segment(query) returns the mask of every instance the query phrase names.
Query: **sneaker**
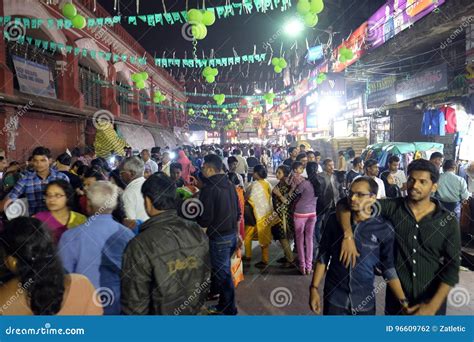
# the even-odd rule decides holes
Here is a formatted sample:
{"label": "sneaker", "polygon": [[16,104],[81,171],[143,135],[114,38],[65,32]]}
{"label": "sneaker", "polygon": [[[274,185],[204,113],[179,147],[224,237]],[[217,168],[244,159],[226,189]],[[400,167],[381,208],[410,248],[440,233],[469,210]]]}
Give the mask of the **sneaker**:
{"label": "sneaker", "polygon": [[254,265],[256,268],[263,269],[269,266],[268,265],[268,264],[262,261],[259,262]]}
{"label": "sneaker", "polygon": [[281,257],[283,258],[279,258],[277,261],[277,263],[278,263],[282,264],[287,262],[287,261],[286,257]]}
{"label": "sneaker", "polygon": [[223,315],[222,311],[218,310],[216,306],[208,306],[206,310],[206,314],[209,315]]}

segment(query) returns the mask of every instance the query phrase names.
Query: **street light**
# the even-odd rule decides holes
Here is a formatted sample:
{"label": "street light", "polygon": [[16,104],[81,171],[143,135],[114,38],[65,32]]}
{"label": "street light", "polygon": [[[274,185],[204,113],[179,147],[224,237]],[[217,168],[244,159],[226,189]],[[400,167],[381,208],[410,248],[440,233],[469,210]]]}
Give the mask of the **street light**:
{"label": "street light", "polygon": [[304,25],[302,21],[300,19],[296,18],[292,18],[292,19],[286,22],[284,26],[284,31],[288,36],[295,37],[299,35],[304,29]]}

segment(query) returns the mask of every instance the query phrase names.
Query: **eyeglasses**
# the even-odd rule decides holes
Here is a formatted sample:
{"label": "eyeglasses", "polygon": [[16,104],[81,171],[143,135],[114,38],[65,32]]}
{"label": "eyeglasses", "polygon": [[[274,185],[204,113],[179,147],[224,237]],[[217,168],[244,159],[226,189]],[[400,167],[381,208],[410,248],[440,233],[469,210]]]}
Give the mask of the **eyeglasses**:
{"label": "eyeglasses", "polygon": [[348,194],[349,198],[353,198],[351,197],[355,196],[359,198],[362,198],[371,196],[374,194],[370,193],[366,193],[356,192],[349,191]]}
{"label": "eyeglasses", "polygon": [[59,199],[66,196],[65,194],[45,194],[45,198],[48,199]]}

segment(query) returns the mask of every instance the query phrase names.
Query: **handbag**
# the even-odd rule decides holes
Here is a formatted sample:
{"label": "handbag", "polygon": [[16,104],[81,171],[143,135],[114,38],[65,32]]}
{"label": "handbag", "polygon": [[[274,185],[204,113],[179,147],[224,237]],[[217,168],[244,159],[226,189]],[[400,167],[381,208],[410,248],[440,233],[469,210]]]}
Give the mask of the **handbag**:
{"label": "handbag", "polygon": [[246,200],[244,207],[244,219],[245,225],[251,226],[255,226],[257,222],[255,217],[252,205],[247,201]]}
{"label": "handbag", "polygon": [[234,287],[236,288],[240,282],[244,280],[243,265],[242,261],[241,250],[239,249],[232,255],[231,260],[231,268],[232,278],[234,283]]}

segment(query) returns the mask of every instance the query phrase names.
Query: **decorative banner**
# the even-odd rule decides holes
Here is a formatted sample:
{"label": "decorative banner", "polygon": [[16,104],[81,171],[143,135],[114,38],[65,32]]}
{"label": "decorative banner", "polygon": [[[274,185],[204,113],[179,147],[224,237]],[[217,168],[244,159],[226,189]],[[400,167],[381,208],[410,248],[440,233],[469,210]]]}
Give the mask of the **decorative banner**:
{"label": "decorative banner", "polygon": [[14,65],[21,92],[56,99],[56,93],[52,74],[48,66],[30,61],[14,55],[12,55]]}
{"label": "decorative banner", "polygon": [[[87,28],[107,26],[111,27],[117,24],[122,24],[122,17],[125,22],[131,25],[136,25],[140,22],[150,26],[154,26],[168,24],[172,25],[177,23],[182,24],[187,22],[187,14],[185,10],[180,12],[174,12],[162,13],[134,16],[120,16],[97,18],[86,18],[87,22]],[[287,11],[291,6],[291,0],[245,0],[241,2],[223,6],[205,9],[214,12],[218,19],[255,12],[263,12],[280,8],[281,11]],[[38,28],[45,22],[50,29],[57,28],[55,29],[72,28],[72,22],[68,19],[41,19],[19,18],[11,18],[10,16],[0,17],[0,26],[6,24],[12,20],[20,19],[25,28]]]}
{"label": "decorative banner", "polygon": [[375,48],[381,45],[397,34],[404,30],[431,12],[439,6],[445,3],[445,0],[390,0],[384,5],[368,19],[367,44],[369,49]]}
{"label": "decorative banner", "polygon": [[422,71],[405,80],[397,82],[396,87],[396,98],[397,102],[400,102],[417,97],[443,91],[448,89],[447,74],[447,64],[442,64]]}
{"label": "decorative banner", "polygon": [[187,59],[165,58],[155,58],[155,65],[163,68],[180,67],[200,68],[208,66],[214,67],[219,66],[229,66],[246,63],[258,63],[265,62],[266,54],[245,55],[236,57],[228,57],[208,59]]}

